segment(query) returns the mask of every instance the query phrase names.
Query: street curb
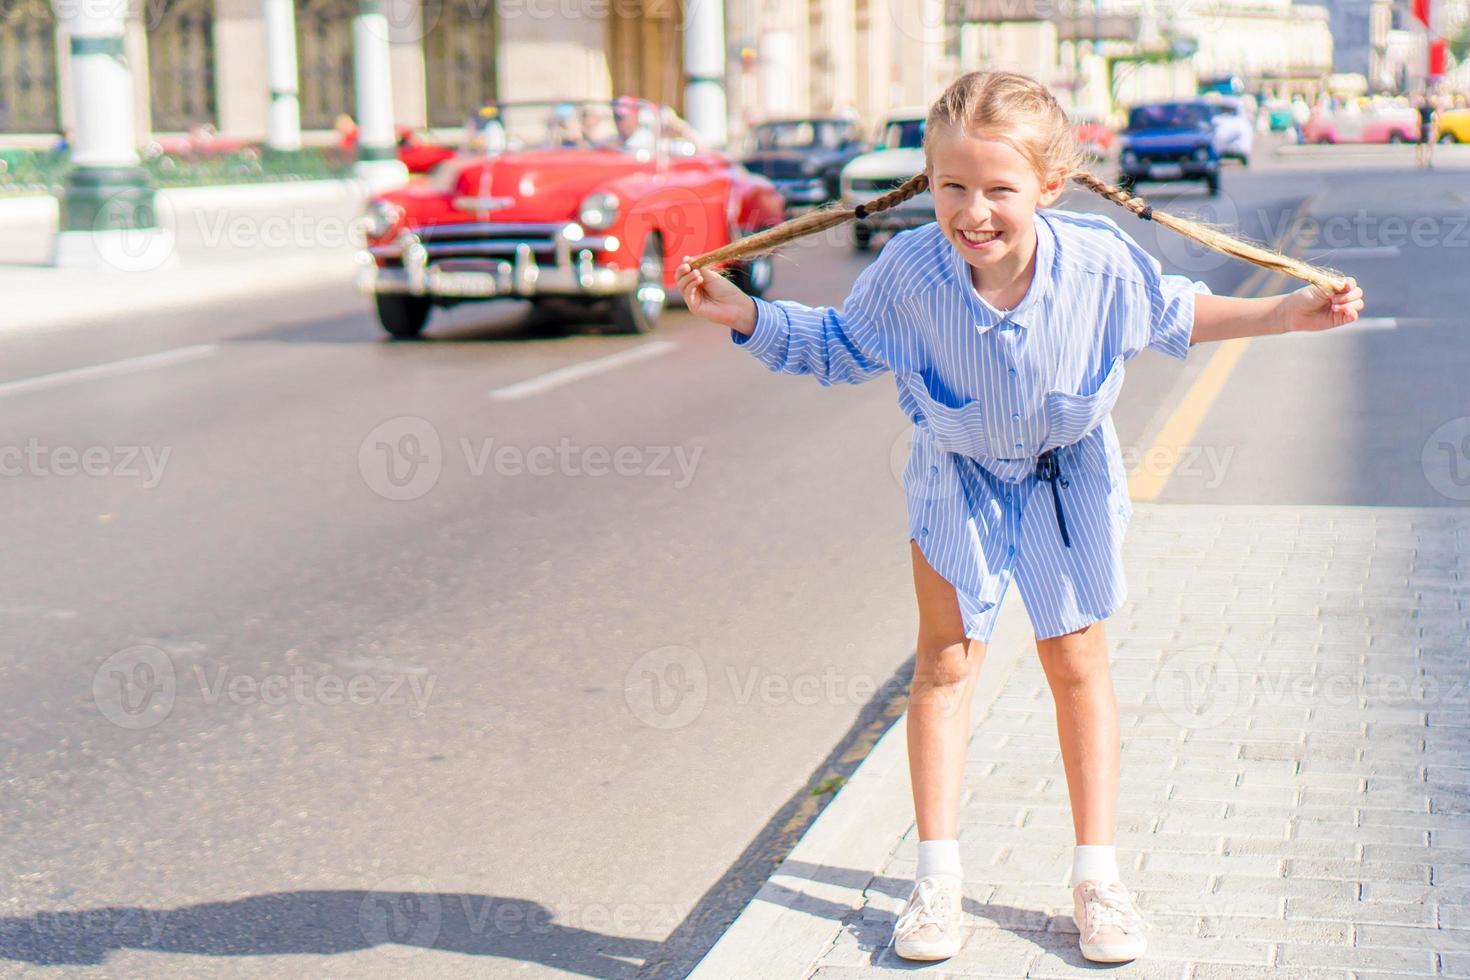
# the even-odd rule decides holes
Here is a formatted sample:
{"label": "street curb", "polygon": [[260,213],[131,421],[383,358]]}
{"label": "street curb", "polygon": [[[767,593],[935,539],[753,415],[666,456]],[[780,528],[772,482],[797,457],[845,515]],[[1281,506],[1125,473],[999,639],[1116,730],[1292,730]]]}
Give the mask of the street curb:
{"label": "street curb", "polygon": [[[155,194],[164,204],[175,209],[274,206],[325,203],[337,200],[364,200],[376,191],[369,182],[356,178],[325,180],[275,181],[161,189]],[[0,222],[55,223],[58,215],[58,198],[48,193],[0,199]]]}
{"label": "street curb", "polygon": [[[888,730],[769,878],[688,976],[688,980],[742,980],[749,977],[806,977],[834,941],[845,918],[862,907],[866,891],[915,822],[908,768],[905,712]],[[980,724],[1024,650],[1032,649],[1032,629],[1016,590],[1012,589],[1004,602],[980,672],[972,705],[972,725]]]}

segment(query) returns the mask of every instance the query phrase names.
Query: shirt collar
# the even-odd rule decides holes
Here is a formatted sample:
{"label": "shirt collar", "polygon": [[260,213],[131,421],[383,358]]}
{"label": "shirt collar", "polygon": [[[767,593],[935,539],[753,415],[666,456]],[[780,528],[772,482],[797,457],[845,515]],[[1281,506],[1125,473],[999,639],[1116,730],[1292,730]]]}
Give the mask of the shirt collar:
{"label": "shirt collar", "polygon": [[968,298],[977,316],[977,326],[984,331],[1008,320],[1020,327],[1034,326],[1042,310],[1042,300],[1048,294],[1052,280],[1056,249],[1055,232],[1046,216],[1039,209],[1035,215],[1034,225],[1037,240],[1035,266],[1032,280],[1020,303],[1008,313],[1002,313],[982,298],[974,288],[969,265],[964,260],[957,247],[949,243],[954,274]]}

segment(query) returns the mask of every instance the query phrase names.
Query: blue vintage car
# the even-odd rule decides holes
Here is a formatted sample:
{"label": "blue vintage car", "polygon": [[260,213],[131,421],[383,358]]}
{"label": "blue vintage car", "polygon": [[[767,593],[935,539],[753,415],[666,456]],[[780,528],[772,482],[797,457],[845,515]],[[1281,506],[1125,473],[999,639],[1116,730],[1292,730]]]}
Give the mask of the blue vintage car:
{"label": "blue vintage car", "polygon": [[1157,182],[1183,180],[1202,180],[1212,196],[1218,194],[1220,183],[1220,158],[1215,145],[1210,110],[1196,100],[1140,104],[1130,109],[1128,125],[1120,135],[1120,185],[1127,189],[1139,182]]}

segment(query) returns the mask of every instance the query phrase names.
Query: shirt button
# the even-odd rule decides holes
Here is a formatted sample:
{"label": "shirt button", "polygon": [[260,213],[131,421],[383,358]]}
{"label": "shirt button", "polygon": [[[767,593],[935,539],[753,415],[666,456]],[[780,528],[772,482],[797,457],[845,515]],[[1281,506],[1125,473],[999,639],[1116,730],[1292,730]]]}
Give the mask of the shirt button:
{"label": "shirt button", "polygon": [[1016,443],[1015,446],[1016,449],[1019,450],[1023,449],[1023,444],[1021,443]]}
{"label": "shirt button", "polygon": [[1013,421],[1019,421],[1021,417],[1018,413],[1013,413],[1012,416]]}
{"label": "shirt button", "polygon": [[927,536],[930,530],[926,527],[923,528],[921,528],[921,536]]}
{"label": "shirt button", "polygon": [[1015,547],[1011,545],[1008,549],[1008,556],[1015,556]]}
{"label": "shirt button", "polygon": [[1014,377],[1017,373],[1016,369],[1012,368],[1008,368],[1008,375]]}
{"label": "shirt button", "polygon": [[930,475],[935,475],[938,473],[938,469],[937,465],[931,465],[930,470]]}

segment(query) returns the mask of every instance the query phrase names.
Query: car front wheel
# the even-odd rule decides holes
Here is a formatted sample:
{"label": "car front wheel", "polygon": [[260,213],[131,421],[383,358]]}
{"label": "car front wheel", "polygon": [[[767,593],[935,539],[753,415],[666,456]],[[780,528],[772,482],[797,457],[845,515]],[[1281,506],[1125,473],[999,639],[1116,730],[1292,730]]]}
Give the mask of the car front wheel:
{"label": "car front wheel", "polygon": [[1218,173],[1211,174],[1206,177],[1206,184],[1209,196],[1214,196],[1218,195],[1220,191],[1220,178]]}
{"label": "car front wheel", "polygon": [[666,291],[664,287],[664,259],[662,242],[658,233],[649,233],[639,263],[637,280],[633,291],[613,297],[612,313],[613,324],[618,333],[643,334],[653,330],[666,302]]}
{"label": "car front wheel", "polygon": [[1453,144],[1458,142],[1457,136],[1452,132],[1445,132],[1439,137],[1438,142],[1441,144]]}
{"label": "car front wheel", "polygon": [[395,339],[410,339],[418,337],[422,332],[432,308],[430,298],[403,294],[378,293],[375,297],[378,316],[382,327]]}

